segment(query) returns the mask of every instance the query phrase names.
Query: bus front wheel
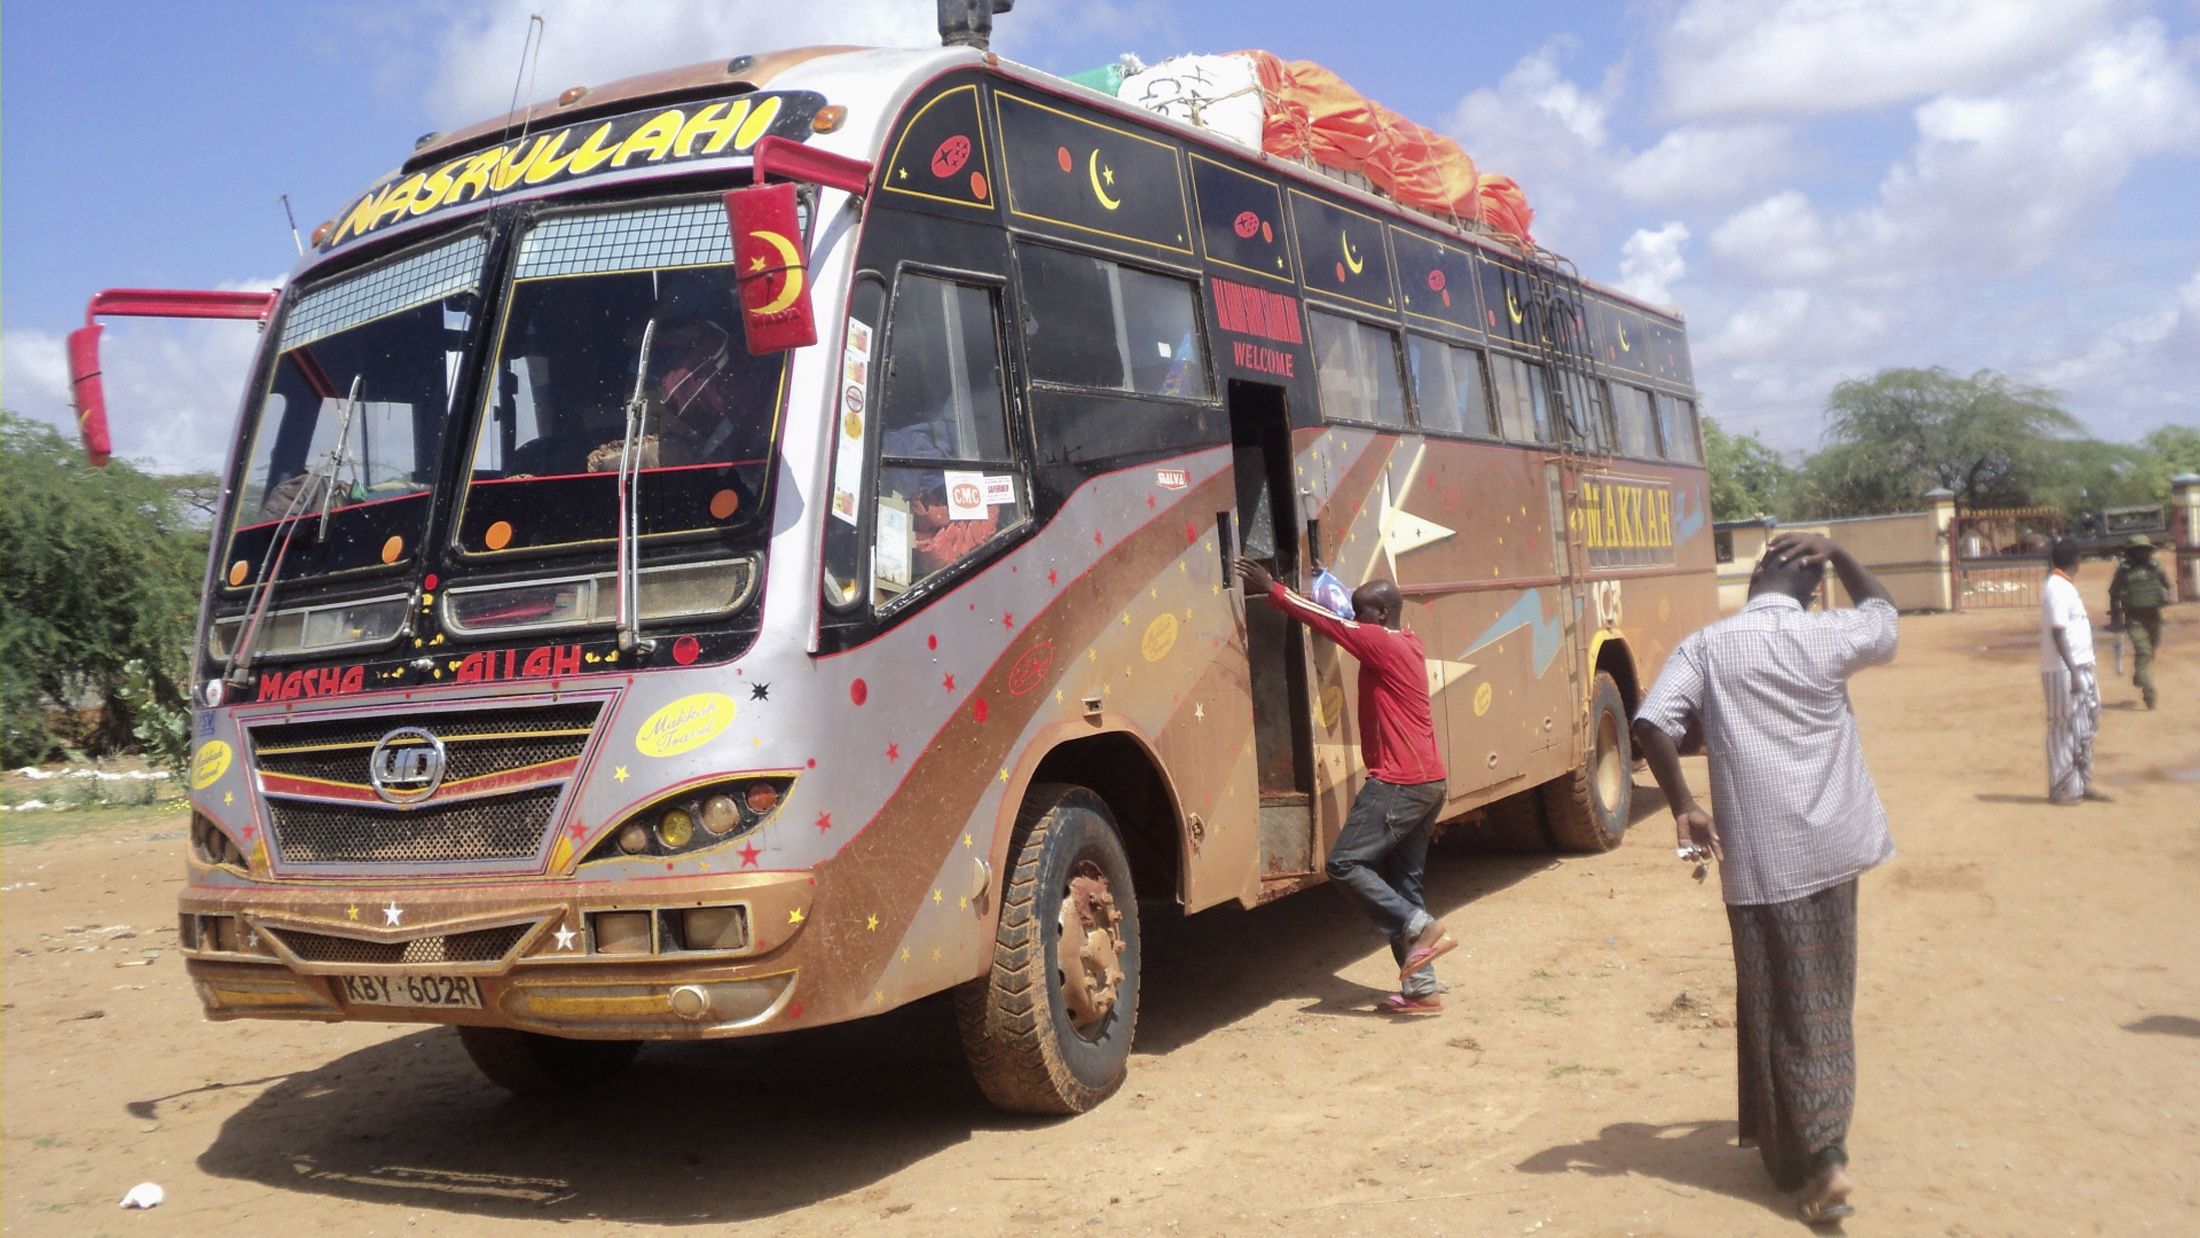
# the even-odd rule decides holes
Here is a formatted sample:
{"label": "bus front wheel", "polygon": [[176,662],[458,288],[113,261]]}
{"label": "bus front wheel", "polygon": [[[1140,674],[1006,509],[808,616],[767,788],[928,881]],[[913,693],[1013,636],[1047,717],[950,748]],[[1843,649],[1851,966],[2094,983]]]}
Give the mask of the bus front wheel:
{"label": "bus front wheel", "polygon": [[986,975],[957,987],[954,1005],[966,1055],[979,1087],[994,1104],[1011,1112],[1070,1115],[1087,1111],[1117,1091],[1126,1076],[1139,999],[1140,945],[1138,909],[1127,856],[1111,814],[1102,799],[1083,787],[1044,783],[1031,789],[1012,835],[992,963]]}
{"label": "bus front wheel", "polygon": [[489,1080],[518,1095],[537,1095],[587,1090],[619,1074],[635,1058],[640,1042],[629,1040],[575,1040],[505,1028],[460,1026],[455,1029],[468,1056]]}
{"label": "bus front wheel", "polygon": [[1618,846],[1629,823],[1632,794],[1632,758],[1627,711],[1618,686],[1610,674],[1598,672],[1590,707],[1590,742],[1581,765],[1572,772],[1543,786],[1545,815],[1552,839],[1561,850],[1585,853],[1604,852]]}

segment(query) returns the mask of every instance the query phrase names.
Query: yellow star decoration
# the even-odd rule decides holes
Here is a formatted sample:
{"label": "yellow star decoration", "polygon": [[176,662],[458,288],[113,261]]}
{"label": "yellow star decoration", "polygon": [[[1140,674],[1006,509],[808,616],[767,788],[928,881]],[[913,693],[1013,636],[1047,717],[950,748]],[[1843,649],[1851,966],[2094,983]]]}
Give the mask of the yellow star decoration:
{"label": "yellow star decoration", "polygon": [[766,266],[766,258],[761,255],[753,256],[750,263],[750,272],[762,272]]}
{"label": "yellow star decoration", "polygon": [[234,803],[234,791],[225,791],[224,796],[224,804],[229,805]]}
{"label": "yellow star decoration", "polygon": [[911,960],[911,950],[905,947],[900,950],[900,961],[907,962]]}
{"label": "yellow star decoration", "polygon": [[615,782],[623,783],[629,779],[629,773],[626,765],[615,766],[614,775]]}
{"label": "yellow star decoration", "polygon": [[1127,610],[1122,613],[1121,620],[1123,626],[1128,626],[1130,622],[1130,616]]}
{"label": "yellow star decoration", "polygon": [[998,780],[1004,784],[1009,780],[1008,772],[1004,767],[998,771]]}
{"label": "yellow star decoration", "polygon": [[969,899],[966,896],[958,898],[958,909],[967,909],[969,904]]}
{"label": "yellow star decoration", "polygon": [[885,996],[882,990],[874,990],[874,1004],[877,1006],[883,1006]]}
{"label": "yellow star decoration", "polygon": [[790,909],[789,916],[789,923],[792,925],[798,925],[804,922],[805,918],[803,911],[799,908]]}
{"label": "yellow star decoration", "polygon": [[941,904],[943,900],[942,892],[936,887],[931,896],[931,901],[936,904]]}
{"label": "yellow star decoration", "polygon": [[966,849],[970,848],[974,846],[974,838],[972,834],[966,833],[963,837],[962,842]]}
{"label": "yellow star decoration", "polygon": [[1109,186],[1113,186],[1114,180],[1112,167],[1103,165],[1102,170],[1103,181]]}
{"label": "yellow star decoration", "polygon": [[355,903],[346,907],[346,916],[348,920],[355,921],[359,920],[360,908]]}
{"label": "yellow star decoration", "polygon": [[1054,699],[1059,703],[1064,703],[1064,692],[1060,689],[1056,689],[1054,693]]}
{"label": "yellow star decoration", "polygon": [[1088,663],[1096,662],[1097,654],[1096,650],[1088,649],[1087,653],[1088,659]]}
{"label": "yellow star decoration", "polygon": [[868,916],[866,924],[867,930],[875,932],[878,927],[880,922],[878,917],[874,914]]}
{"label": "yellow star decoration", "polygon": [[941,961],[942,953],[939,948],[935,947],[930,950],[930,961],[937,962]]}

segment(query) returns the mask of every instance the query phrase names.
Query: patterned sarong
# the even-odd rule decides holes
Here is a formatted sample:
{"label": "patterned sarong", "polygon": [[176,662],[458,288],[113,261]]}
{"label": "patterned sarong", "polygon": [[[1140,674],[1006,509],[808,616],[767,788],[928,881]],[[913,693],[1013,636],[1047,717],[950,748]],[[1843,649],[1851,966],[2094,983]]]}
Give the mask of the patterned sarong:
{"label": "patterned sarong", "polygon": [[1739,1134],[1756,1142],[1776,1186],[1783,1190],[1798,1190],[1824,1162],[1846,1163],[1845,1143],[1855,1096],[1855,1061],[1852,1022],[1856,969],[1856,880],[1787,902],[1727,906],[1737,975]]}
{"label": "patterned sarong", "polygon": [[2060,667],[2042,674],[2048,719],[2046,745],[2049,779],[2049,799],[2060,804],[2081,800],[2091,783],[2092,754],[2102,705],[2092,665],[2078,667],[2078,683],[2073,687],[2069,670]]}

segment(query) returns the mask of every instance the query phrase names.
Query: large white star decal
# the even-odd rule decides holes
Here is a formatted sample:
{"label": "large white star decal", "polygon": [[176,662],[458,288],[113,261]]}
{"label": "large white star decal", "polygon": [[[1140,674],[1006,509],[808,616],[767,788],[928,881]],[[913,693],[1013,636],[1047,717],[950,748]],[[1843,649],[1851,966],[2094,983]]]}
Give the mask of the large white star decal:
{"label": "large white star decal", "polygon": [[574,949],[574,942],[578,934],[562,922],[555,931],[556,949],[562,951]]}
{"label": "large white star decal", "polygon": [[386,926],[395,926],[401,923],[403,910],[393,900],[382,910],[386,918]]}
{"label": "large white star decal", "polygon": [[[1378,532],[1392,580],[1398,580],[1396,561],[1398,555],[1451,537],[1457,531],[1403,511],[1394,500],[1387,470],[1381,486]],[[1424,447],[1417,450],[1399,494],[1409,491],[1418,472],[1425,451]]]}

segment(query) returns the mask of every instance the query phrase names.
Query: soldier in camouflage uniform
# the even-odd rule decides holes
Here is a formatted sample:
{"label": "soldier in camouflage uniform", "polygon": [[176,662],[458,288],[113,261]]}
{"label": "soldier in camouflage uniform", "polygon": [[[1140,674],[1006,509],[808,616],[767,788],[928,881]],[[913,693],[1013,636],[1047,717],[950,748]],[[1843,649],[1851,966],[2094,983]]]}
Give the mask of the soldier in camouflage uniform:
{"label": "soldier in camouflage uniform", "polygon": [[2141,691],[2146,709],[2156,709],[2157,695],[2151,670],[2161,633],[2161,609],[2173,598],[2170,582],[2162,567],[2154,560],[2151,541],[2145,534],[2134,535],[2110,583],[2110,628],[2129,632],[2134,654],[2134,683]]}

